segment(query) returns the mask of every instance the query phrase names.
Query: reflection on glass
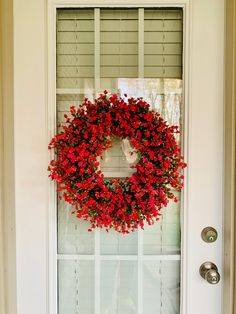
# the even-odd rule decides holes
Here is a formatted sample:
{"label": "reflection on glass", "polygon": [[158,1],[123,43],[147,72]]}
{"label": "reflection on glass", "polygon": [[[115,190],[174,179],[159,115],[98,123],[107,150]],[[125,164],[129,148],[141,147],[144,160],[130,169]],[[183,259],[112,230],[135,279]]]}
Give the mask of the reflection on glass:
{"label": "reflection on glass", "polygon": [[[145,255],[174,254],[180,254],[181,235],[180,230],[180,202],[176,203],[172,201],[170,201],[167,207],[162,209],[162,214],[160,218],[160,221],[151,226],[146,225],[143,235],[143,250]],[[180,198],[180,193],[173,193]]]}
{"label": "reflection on glass", "polygon": [[105,230],[101,230],[101,240],[100,244],[101,254],[108,255],[136,255],[138,252],[138,233],[136,232],[131,233],[127,235],[117,233],[116,231],[110,230],[108,234]]}
{"label": "reflection on glass", "polygon": [[72,314],[79,313],[94,314],[94,262],[90,261],[67,260],[63,260],[58,262],[58,292],[59,296],[58,300],[59,304],[58,303],[59,314]]}
{"label": "reflection on glass", "polygon": [[122,96],[126,94],[130,97],[141,97],[150,104],[151,108],[152,109],[159,112],[163,119],[167,121],[169,125],[180,125],[181,106],[182,100],[182,80],[178,79],[156,79],[150,78],[136,79],[118,78],[118,88],[119,92]]}
{"label": "reflection on glass", "polygon": [[101,296],[101,313],[108,314],[137,314],[137,291],[138,293],[137,284],[137,262],[129,261],[101,261],[101,286],[100,290]]}
{"label": "reflection on glass", "polygon": [[79,219],[74,215],[70,214],[74,209],[67,203],[63,201],[59,201],[58,204],[58,254],[94,254],[94,233],[88,232],[90,225],[89,223],[83,220]]}
{"label": "reflection on glass", "polygon": [[131,145],[129,140],[125,139],[121,140],[116,138],[112,140],[112,147],[104,151],[100,160],[101,171],[102,171],[105,177],[119,177],[117,176],[123,177],[130,176],[136,170],[131,167],[137,162],[138,158],[137,154]]}
{"label": "reflection on glass", "polygon": [[160,313],[163,314],[179,314],[180,298],[180,274],[180,261],[145,261],[143,264],[143,313],[154,314]]}

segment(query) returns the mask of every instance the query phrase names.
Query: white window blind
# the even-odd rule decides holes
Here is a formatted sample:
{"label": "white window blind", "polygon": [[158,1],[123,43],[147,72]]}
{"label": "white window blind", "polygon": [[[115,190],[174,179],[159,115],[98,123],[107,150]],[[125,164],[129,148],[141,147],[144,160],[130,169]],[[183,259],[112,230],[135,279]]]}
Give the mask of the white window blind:
{"label": "white window blind", "polygon": [[[137,9],[101,9],[99,21],[100,36],[100,61],[98,65],[100,69],[101,91],[105,89],[117,89],[117,78],[138,78],[140,65],[138,61],[141,53],[144,60],[144,78],[182,78],[182,10],[168,9],[170,10],[145,9],[142,16]],[[94,88],[95,70],[94,57],[97,51],[95,51],[95,18],[93,9],[66,10],[58,10],[57,19],[57,89],[75,88],[79,89],[88,88]],[[139,49],[142,45],[143,49]]]}
{"label": "white window blind", "polygon": [[107,9],[103,9],[101,12],[101,90],[106,89],[113,90],[117,89],[117,78],[121,77],[130,78],[138,78],[138,10],[119,10],[115,9],[111,10]]}
{"label": "white window blind", "polygon": [[90,9],[89,10],[83,9],[85,10],[58,10],[57,19],[57,88],[77,88],[81,89],[88,88],[93,88],[94,72],[94,10]]}
{"label": "white window blind", "polygon": [[182,78],[182,41],[183,33],[182,10],[162,10],[146,9],[144,13],[144,76],[148,78]]}
{"label": "white window blind", "polygon": [[[57,116],[58,122],[62,122],[64,113],[68,113],[70,105],[79,105],[84,97],[92,98],[105,89],[111,92],[126,93],[131,96],[143,96],[151,105],[153,109],[159,111],[169,124],[180,124],[182,97],[182,26],[183,22],[182,9],[138,8],[84,8],[79,9],[57,9]],[[97,230],[92,233],[88,232],[89,224],[72,216],[70,206],[60,200],[58,204],[58,314],[178,314],[180,310],[179,300],[180,274],[180,213],[181,203],[171,203],[164,209],[160,222],[150,227],[146,226],[145,231],[140,231],[127,235],[121,235],[111,230],[108,234],[103,230]],[[129,176],[132,171],[121,142],[115,141],[109,152],[105,153],[102,163],[102,170],[106,176]]]}

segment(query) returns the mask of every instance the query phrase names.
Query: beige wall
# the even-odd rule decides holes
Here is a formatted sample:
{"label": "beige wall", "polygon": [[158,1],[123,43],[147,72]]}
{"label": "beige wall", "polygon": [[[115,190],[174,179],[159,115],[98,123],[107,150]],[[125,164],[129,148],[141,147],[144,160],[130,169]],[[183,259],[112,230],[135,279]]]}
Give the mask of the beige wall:
{"label": "beige wall", "polygon": [[0,0],[0,188],[0,274],[0,314],[16,314],[16,309],[15,305],[16,297],[15,262],[15,244],[14,203],[14,169],[13,150],[14,146],[13,137],[13,121],[14,117],[13,112],[13,8],[11,0]]}
{"label": "beige wall", "polygon": [[[2,66],[3,62],[2,51],[2,27],[0,27],[1,32],[0,33],[0,87],[0,187],[1,185],[0,194],[0,314],[4,314],[5,310],[4,291],[4,269],[3,262],[4,244],[3,219],[3,192],[2,188],[3,184],[3,149],[2,151],[3,143],[3,100],[2,89],[3,85],[2,76]],[[0,16],[0,22],[2,19],[2,13]],[[0,12],[2,12],[2,8],[0,5]]]}
{"label": "beige wall", "polygon": [[[15,283],[15,236],[14,213],[14,167],[13,152],[14,148],[13,135],[13,40],[12,28],[13,23],[12,0],[0,0],[0,187],[1,185],[0,194],[0,314],[16,314],[15,302],[16,298]],[[236,0],[226,0],[226,63],[225,108],[226,126],[225,131],[226,139],[225,146],[226,150],[225,161],[226,165],[225,190],[226,195],[225,202],[225,273],[225,277],[224,314],[236,314],[236,308],[233,304],[236,299],[236,293],[234,287],[234,283],[236,280],[234,269],[236,266],[234,259],[234,249],[236,234],[234,234],[234,219],[236,219],[234,212],[235,178],[234,172],[235,168],[235,121],[236,61]]]}
{"label": "beige wall", "polygon": [[226,37],[225,54],[225,211],[224,220],[225,224],[224,229],[224,250],[225,256],[224,263],[225,261],[224,274],[225,283],[224,296],[224,313],[227,314],[236,313],[236,307],[235,276],[235,258],[234,254],[236,241],[235,224],[235,217],[236,219],[235,210],[235,126],[235,100],[236,82],[235,78],[236,72],[236,0],[226,0],[226,26],[225,33]]}

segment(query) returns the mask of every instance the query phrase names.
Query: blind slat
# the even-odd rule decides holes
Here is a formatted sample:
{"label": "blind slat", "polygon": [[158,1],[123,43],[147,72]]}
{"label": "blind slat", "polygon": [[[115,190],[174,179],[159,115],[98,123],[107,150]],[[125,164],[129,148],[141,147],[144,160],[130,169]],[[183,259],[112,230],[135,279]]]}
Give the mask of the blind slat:
{"label": "blind slat", "polygon": [[164,78],[178,78],[182,76],[182,68],[181,66],[171,67],[163,66],[165,67],[146,67],[145,65],[144,70],[144,74],[146,78],[159,78],[163,77]]}
{"label": "blind slat", "polygon": [[74,32],[58,32],[57,35],[57,43],[94,43],[94,32],[78,32],[80,33]]}
{"label": "blind slat", "polygon": [[67,78],[65,77],[72,78],[77,78],[75,77],[82,78],[89,78],[89,77],[93,78],[94,76],[94,68],[92,67],[87,66],[81,67],[82,66],[74,67],[67,67],[61,66],[63,67],[57,67],[57,75],[60,79],[60,77]]}
{"label": "blind slat", "polygon": [[178,32],[165,32],[162,31],[158,32],[145,32],[144,35],[144,39],[145,43],[166,43],[164,42],[173,43],[181,43],[182,41],[182,32],[176,31]]}
{"label": "blind slat", "polygon": [[125,31],[138,31],[138,20],[101,20],[101,31],[120,31],[118,32]]}
{"label": "blind slat", "polygon": [[108,43],[101,43],[101,54],[105,55],[106,54],[117,54],[118,52],[121,54],[130,54],[134,55],[138,53],[138,44],[136,43],[128,43],[124,44],[120,43],[112,43],[114,44]]}
{"label": "blind slat", "polygon": [[144,30],[147,31],[152,31],[159,32],[160,30],[167,31],[178,31],[182,32],[182,20],[146,20],[145,18]]}
{"label": "blind slat", "polygon": [[137,43],[138,41],[138,32],[112,32],[108,31],[110,32],[101,32],[101,41],[102,43],[107,42],[118,43],[122,42],[133,43]]}
{"label": "blind slat", "polygon": [[94,19],[94,10],[92,9],[61,9],[57,10],[57,20],[66,19],[74,19],[78,20],[85,19]]}
{"label": "blind slat", "polygon": [[62,20],[58,22],[57,29],[59,31],[94,31],[94,21],[92,20],[76,20],[78,21],[72,20]]}
{"label": "blind slat", "polygon": [[68,66],[66,65],[75,66],[93,66],[94,64],[94,56],[92,55],[79,55],[81,56],[75,55],[59,55],[57,58],[57,65],[60,66]]}
{"label": "blind slat", "polygon": [[125,66],[127,67],[101,67],[101,77],[108,77],[112,78],[123,77],[131,78],[134,77],[134,78],[138,77],[138,67],[131,67]]}
{"label": "blind slat", "polygon": [[67,78],[62,77],[62,78],[57,77],[57,88],[74,89],[74,88],[87,89],[93,89],[94,83],[94,79],[93,77],[87,78],[89,77],[78,78],[80,77],[74,78],[69,77],[71,78],[65,77]]}
{"label": "blind slat", "polygon": [[157,55],[161,54],[168,55],[177,55],[182,54],[182,44],[180,43],[146,43],[144,47],[144,51],[145,55],[149,55],[147,54],[153,55]]}

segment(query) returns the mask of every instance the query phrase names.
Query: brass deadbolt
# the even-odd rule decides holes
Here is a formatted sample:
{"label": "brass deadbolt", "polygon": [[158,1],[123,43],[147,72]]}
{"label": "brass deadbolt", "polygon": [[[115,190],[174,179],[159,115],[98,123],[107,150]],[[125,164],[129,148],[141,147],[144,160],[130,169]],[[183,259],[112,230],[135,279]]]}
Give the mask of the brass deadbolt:
{"label": "brass deadbolt", "polygon": [[216,241],[218,236],[217,230],[212,227],[207,227],[202,230],[201,236],[203,240],[204,241],[208,243],[212,243]]}

